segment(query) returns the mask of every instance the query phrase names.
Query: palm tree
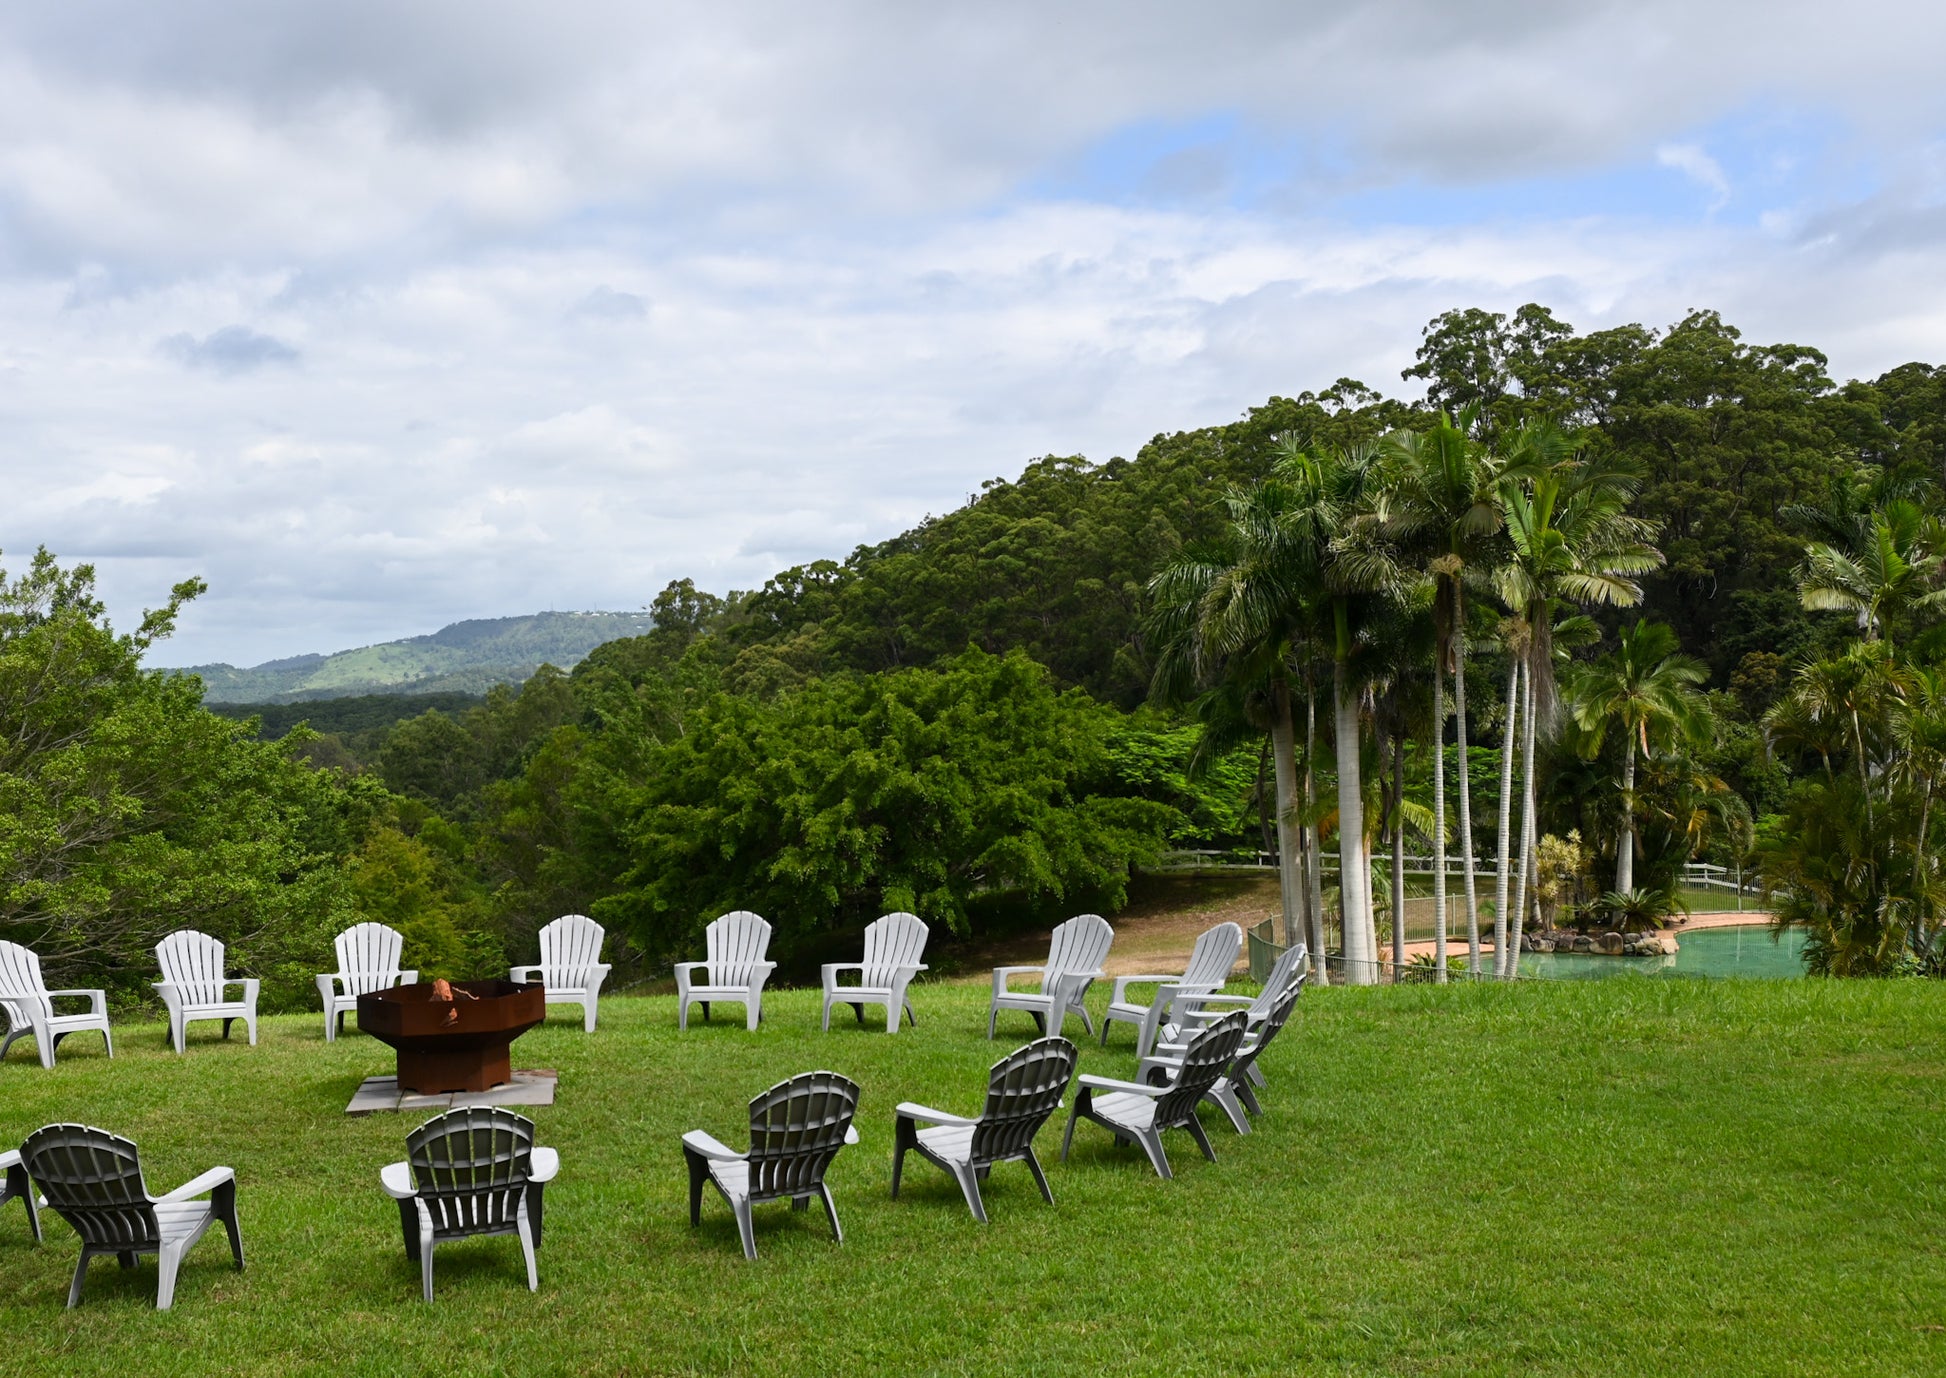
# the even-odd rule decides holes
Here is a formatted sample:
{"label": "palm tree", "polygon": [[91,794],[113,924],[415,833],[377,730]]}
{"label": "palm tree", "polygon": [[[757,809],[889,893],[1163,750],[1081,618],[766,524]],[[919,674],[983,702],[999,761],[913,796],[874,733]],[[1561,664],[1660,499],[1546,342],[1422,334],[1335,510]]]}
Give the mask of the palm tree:
{"label": "palm tree", "polygon": [[1622,823],[1618,842],[1614,891],[1626,893],[1633,889],[1636,834],[1636,777],[1638,761],[1650,757],[1661,742],[1676,739],[1699,744],[1709,733],[1708,703],[1696,687],[1708,679],[1708,670],[1698,661],[1681,653],[1675,632],[1664,624],[1641,621],[1620,631],[1618,650],[1583,668],[1573,682],[1573,713],[1580,726],[1590,733],[1588,751],[1598,752],[1610,724],[1618,728],[1625,738],[1621,787]]}
{"label": "palm tree", "polygon": [[1386,508],[1387,527],[1409,543],[1434,583],[1434,800],[1435,980],[1446,981],[1447,939],[1444,683],[1446,673],[1453,675],[1457,741],[1459,824],[1471,969],[1477,972],[1480,958],[1479,912],[1473,847],[1466,688],[1466,583],[1481,572],[1503,523],[1493,486],[1494,468],[1490,455],[1469,437],[1475,418],[1470,408],[1456,420],[1444,414],[1427,433],[1401,432],[1387,439],[1393,472]]}
{"label": "palm tree", "polygon": [[1158,650],[1150,692],[1160,702],[1182,704],[1214,691],[1240,694],[1245,715],[1270,732],[1274,772],[1283,942],[1290,943],[1307,906],[1299,846],[1293,684],[1315,613],[1311,598],[1317,582],[1311,547],[1289,538],[1286,520],[1304,495],[1274,477],[1225,495],[1229,520],[1218,539],[1173,561],[1151,580],[1149,631]]}
{"label": "palm tree", "polygon": [[1942,568],[1946,563],[1940,524],[1917,503],[1907,498],[1896,498],[1854,519],[1847,540],[1811,542],[1797,573],[1801,601],[1807,609],[1845,611],[1855,616],[1863,640],[1875,641],[1885,634],[1888,622],[1907,611],[1932,611],[1946,605],[1946,588],[1941,588]]}
{"label": "palm tree", "polygon": [[1363,984],[1376,980],[1377,944],[1373,917],[1360,766],[1361,714],[1365,693],[1358,676],[1373,616],[1400,591],[1401,575],[1368,515],[1366,503],[1377,474],[1377,449],[1366,443],[1316,456],[1288,437],[1281,441],[1273,476],[1300,496],[1281,519],[1284,537],[1306,554],[1295,564],[1316,580],[1312,587],[1324,644],[1329,648],[1333,674],[1334,758],[1337,766],[1341,912],[1345,964],[1349,981]]}
{"label": "palm tree", "polygon": [[1522,838],[1514,878],[1513,925],[1504,910],[1495,915],[1496,963],[1502,976],[1516,973],[1519,924],[1536,839],[1536,744],[1543,730],[1551,731],[1558,699],[1553,649],[1555,609],[1589,602],[1626,607],[1640,601],[1641,589],[1632,577],[1659,566],[1663,557],[1649,544],[1650,524],[1624,511],[1637,486],[1632,474],[1606,463],[1565,457],[1573,446],[1558,429],[1546,425],[1522,427],[1498,490],[1510,553],[1494,578],[1501,598],[1520,625],[1520,688],[1516,696],[1522,716]]}

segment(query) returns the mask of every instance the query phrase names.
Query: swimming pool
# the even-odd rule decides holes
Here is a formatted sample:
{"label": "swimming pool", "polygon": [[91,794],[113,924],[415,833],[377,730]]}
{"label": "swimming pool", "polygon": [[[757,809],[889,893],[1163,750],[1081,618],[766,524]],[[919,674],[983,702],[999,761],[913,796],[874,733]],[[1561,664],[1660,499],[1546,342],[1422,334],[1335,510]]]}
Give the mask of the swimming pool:
{"label": "swimming pool", "polygon": [[1550,979],[1597,979],[1630,974],[1656,974],[1773,979],[1804,975],[1801,954],[1805,936],[1799,931],[1787,931],[1774,941],[1768,924],[1759,923],[1675,932],[1680,949],[1673,957],[1620,957],[1588,954],[1522,953],[1520,965],[1521,975]]}

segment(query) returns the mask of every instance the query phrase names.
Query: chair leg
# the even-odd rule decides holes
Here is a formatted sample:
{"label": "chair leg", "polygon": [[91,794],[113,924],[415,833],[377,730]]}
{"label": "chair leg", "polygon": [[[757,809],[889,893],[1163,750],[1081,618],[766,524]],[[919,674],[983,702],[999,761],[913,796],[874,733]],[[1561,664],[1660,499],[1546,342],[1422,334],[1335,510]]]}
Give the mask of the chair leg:
{"label": "chair leg", "polygon": [[1100,1032],[1100,1046],[1105,1047],[1106,1041],[1110,1027],[1113,1021],[1113,1016],[1105,1013]]}
{"label": "chair leg", "polygon": [[969,1163],[955,1163],[954,1174],[975,1220],[984,1225],[988,1223],[979,1185],[979,1176]]}
{"label": "chair leg", "polygon": [[1184,1124],[1198,1144],[1207,1161],[1215,1162],[1217,1159],[1211,1142],[1206,1131],[1192,1109],[1190,1115]]}
{"label": "chair leg", "polygon": [[689,1190],[691,1224],[694,1228],[700,1224],[700,1208],[704,1183],[708,1174],[707,1164],[703,1156],[685,1148],[685,1156],[688,1162],[690,1182]]}
{"label": "chair leg", "polygon": [[[1264,1112],[1259,1101],[1247,1078],[1234,1084],[1233,1089],[1243,1103],[1253,1115],[1261,1116]],[[1254,1064],[1251,1070],[1254,1071]]]}
{"label": "chair leg", "polygon": [[689,1003],[685,997],[679,1000],[678,1020],[679,1032],[686,1031]]}
{"label": "chair leg", "polygon": [[524,1194],[517,1213],[516,1226],[526,1263],[529,1291],[534,1292],[538,1290],[538,1276],[536,1254],[536,1244],[526,1206],[526,1199]]}
{"label": "chair leg", "polygon": [[419,1234],[419,1248],[422,1277],[422,1293],[424,1302],[429,1305],[433,1299],[433,1272],[434,1238],[429,1215],[423,1215],[421,1219]]}
{"label": "chair leg", "polygon": [[1253,1130],[1237,1098],[1236,1088],[1219,1084],[1206,1093],[1206,1098],[1219,1107],[1228,1118],[1235,1131],[1240,1135],[1249,1135]]}
{"label": "chair leg", "polygon": [[215,1186],[211,1196],[212,1208],[214,1216],[223,1222],[228,1235],[236,1268],[240,1271],[244,1268],[245,1262],[236,1203],[236,1185],[234,1179]]}
{"label": "chair leg", "polygon": [[164,1242],[158,1251],[158,1282],[156,1310],[171,1310],[178,1271],[184,1249],[184,1241]]}
{"label": "chair leg", "polygon": [[91,1251],[84,1247],[72,1280],[67,1301],[67,1308],[72,1309],[77,1306],[81,1297],[89,1264],[92,1257]]}
{"label": "chair leg", "polygon": [[1253,1060],[1249,1068],[1248,1078],[1256,1087],[1266,1087],[1267,1083],[1264,1075]]}
{"label": "chair leg", "polygon": [[836,1242],[842,1246],[843,1235],[834,1203],[828,1186],[820,1182],[819,1189],[825,1210]]}
{"label": "chair leg", "polygon": [[597,999],[593,996],[589,996],[582,1001],[584,1012],[584,1032],[593,1033],[597,1026]]}
{"label": "chair leg", "polygon": [[909,1000],[902,1001],[906,1021],[915,1028],[917,1024],[916,1014]]}
{"label": "chair leg", "polygon": [[862,1026],[864,1004],[861,1002],[851,1002],[851,1006],[854,1010],[856,1022]]}
{"label": "chair leg", "polygon": [[105,1025],[102,1030],[107,1057],[112,1061],[113,1055],[112,1035]]}
{"label": "chair leg", "polygon": [[38,1210],[33,1185],[24,1166],[17,1164],[7,1169],[4,1191],[0,1191],[0,1203],[11,1196],[20,1195],[27,1214],[34,1239],[37,1244],[44,1241],[38,1215]]}
{"label": "chair leg", "polygon": [[1090,1088],[1083,1088],[1077,1097],[1069,1118],[1063,1138],[1060,1156],[1060,1160],[1064,1162],[1068,1159],[1076,1123],[1083,1110],[1091,1101]]}
{"label": "chair leg", "polygon": [[403,1244],[408,1261],[416,1263],[420,1261],[420,1247],[416,1207],[412,1199],[398,1201]]}
{"label": "chair leg", "polygon": [[830,1018],[833,1001],[831,995],[827,993],[824,999],[822,1014],[822,1032],[828,1033],[830,1029]]}
{"label": "chair leg", "polygon": [[1135,1135],[1136,1141],[1141,1145],[1159,1176],[1166,1180],[1173,1179],[1173,1174],[1160,1138],[1160,1132],[1152,1127],[1147,1130]]}
{"label": "chair leg", "polygon": [[525,1206],[535,1249],[541,1247],[543,1239],[544,1197],[544,1183],[530,1181],[525,1194]]}
{"label": "chair leg", "polygon": [[991,1041],[995,1036],[995,1032],[997,1020],[998,1008],[997,1004],[990,1006],[988,1038]]}
{"label": "chair leg", "polygon": [[258,1037],[257,1018],[254,1011],[244,1017],[247,1031],[249,1045],[253,1047],[258,1045]]}
{"label": "chair leg", "polygon": [[895,1122],[895,1142],[890,1195],[895,1201],[898,1197],[902,1178],[903,1163],[906,1153],[916,1142],[916,1127],[911,1120],[901,1117]]}
{"label": "chair leg", "polygon": [[36,1049],[43,1069],[52,1069],[55,1064],[55,1041],[41,1031],[36,1031],[35,1036]]}
{"label": "chair leg", "polygon": [[734,1212],[742,1243],[744,1254],[747,1260],[754,1261],[757,1256],[755,1244],[751,1202],[747,1196],[732,1197],[730,1203]]}
{"label": "chair leg", "polygon": [[748,1031],[753,1032],[757,1030],[761,1017],[761,998],[757,997],[746,1002],[746,1025]]}
{"label": "chair leg", "polygon": [[710,1021],[711,1003],[707,1001],[700,1002],[703,1013],[703,1017],[706,1024]]}
{"label": "chair leg", "polygon": [[1026,1151],[1024,1160],[1035,1180],[1046,1202],[1050,1205],[1054,1205],[1054,1198],[1046,1176],[1031,1146]]}

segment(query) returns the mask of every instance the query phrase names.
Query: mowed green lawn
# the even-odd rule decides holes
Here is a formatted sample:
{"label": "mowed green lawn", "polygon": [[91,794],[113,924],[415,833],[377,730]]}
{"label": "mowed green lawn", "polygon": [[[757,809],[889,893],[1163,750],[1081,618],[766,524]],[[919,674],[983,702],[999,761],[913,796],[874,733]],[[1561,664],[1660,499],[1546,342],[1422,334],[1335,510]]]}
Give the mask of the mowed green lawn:
{"label": "mowed green lawn", "polygon": [[[569,1006],[516,1045],[516,1065],[558,1068],[559,1103],[530,1112],[563,1165],[548,1194],[540,1293],[526,1292],[516,1241],[501,1237],[440,1248],[435,1305],[425,1307],[377,1175],[419,1116],[341,1114],[360,1077],[391,1070],[387,1049],[356,1033],[327,1046],[318,1016],[268,1019],[256,1050],[199,1025],[186,1058],[167,1053],[160,1025],[121,1027],[114,1061],[78,1035],[50,1074],[18,1045],[0,1069],[0,1143],[55,1119],[93,1122],[138,1140],[152,1189],[166,1190],[216,1162],[235,1166],[249,1271],[232,1272],[219,1227],[186,1260],[172,1313],[153,1311],[154,1261],[129,1274],[98,1260],[79,1310],[61,1309],[78,1244],[58,1217],[35,1248],[17,1202],[0,1215],[0,1371],[41,1374],[834,1372],[1905,1373],[1946,1371],[1946,987],[1917,983],[1640,981],[1310,992],[1281,1043],[1266,1056],[1268,1115],[1243,1139],[1207,1112],[1220,1162],[1203,1162],[1186,1135],[1171,1134],[1172,1183],[1094,1126],[1080,1126],[1072,1160],[1059,1165],[1060,1120],[1039,1141],[1059,1204],[1045,1207],[1022,1166],[997,1168],[986,1193],[993,1224],[975,1225],[947,1176],[911,1157],[902,1200],[888,1200],[893,1106],[906,1098],[975,1113],[989,1063],[1031,1034],[1021,1015],[985,1041],[985,982],[918,987],[919,1027],[886,1038],[875,1016],[819,1033],[815,992],[773,992],[756,1036],[736,1016],[677,1035],[672,997],[610,999],[592,1037]],[[758,1262],[743,1261],[729,1210],[710,1192],[701,1229],[689,1227],[679,1133],[696,1126],[741,1145],[746,1099],[783,1076],[820,1067],[862,1083],[861,1144],[840,1154],[830,1175],[848,1241],[833,1244],[819,1211],[758,1208]],[[1131,1033],[1119,1026],[1106,1052],[1084,1043],[1083,1071],[1132,1075]]]}

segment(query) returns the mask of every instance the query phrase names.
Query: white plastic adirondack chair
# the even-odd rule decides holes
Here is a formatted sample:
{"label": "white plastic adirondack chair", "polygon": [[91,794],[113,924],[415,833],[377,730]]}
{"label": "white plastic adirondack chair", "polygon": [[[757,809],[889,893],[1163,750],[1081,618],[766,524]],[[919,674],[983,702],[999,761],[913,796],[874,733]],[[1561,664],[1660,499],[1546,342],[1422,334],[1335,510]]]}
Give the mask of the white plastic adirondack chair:
{"label": "white plastic adirondack chair", "polygon": [[534,1122],[509,1110],[487,1107],[464,1107],[432,1118],[407,1135],[408,1159],[381,1169],[381,1186],[399,1205],[406,1256],[421,1265],[423,1301],[433,1300],[433,1251],[437,1244],[472,1236],[517,1234],[522,1246],[530,1292],[538,1290],[536,1251],[542,1239],[542,1188],[558,1174],[558,1152],[534,1144]]}
{"label": "white plastic adirondack chair", "polygon": [[38,1214],[36,1194],[17,1149],[0,1153],[0,1172],[4,1172],[4,1185],[0,1185],[0,1206],[17,1197],[21,1198],[36,1242],[40,1242],[43,1236]]}
{"label": "white plastic adirondack chair", "polygon": [[[1180,1000],[1180,1022],[1165,1024],[1158,1034],[1162,1043],[1179,1044],[1230,1009],[1241,1008],[1246,1018],[1247,1028],[1252,1034],[1269,1015],[1285,988],[1303,985],[1308,973],[1306,945],[1299,943],[1281,953],[1274,963],[1260,992],[1254,996],[1214,992]],[[1264,1085],[1263,1076],[1252,1065],[1252,1078],[1257,1086]]]}
{"label": "white plastic adirondack chair", "polygon": [[[154,950],[164,979],[154,984],[167,1006],[172,1044],[179,1055],[185,1051],[187,1024],[194,1021],[220,1019],[223,1023],[223,1038],[228,1038],[233,1021],[245,1020],[250,1045],[257,1044],[257,1005],[260,981],[256,978],[227,978],[224,963],[225,946],[220,940],[195,930],[180,930],[165,937]],[[243,986],[243,998],[233,1001],[224,998],[232,986]]]}
{"label": "white plastic adirondack chair", "polygon": [[57,1123],[30,1134],[20,1149],[22,1162],[52,1208],[70,1224],[82,1239],[82,1252],[66,1303],[70,1309],[78,1305],[91,1258],[113,1253],[129,1268],[139,1253],[156,1253],[159,1264],[157,1310],[170,1309],[181,1258],[220,1219],[227,1229],[236,1268],[244,1268],[233,1168],[218,1166],[159,1198],[147,1192],[134,1143],[97,1128]]}
{"label": "white plastic adirondack chair", "polygon": [[368,921],[344,930],[334,941],[339,969],[333,973],[318,974],[315,979],[324,1007],[326,1040],[333,1041],[342,1028],[345,1013],[356,1013],[358,995],[402,984],[417,984],[417,970],[401,970],[402,935],[384,924]]}
{"label": "white plastic adirondack chair", "polygon": [[689,1171],[692,1228],[699,1224],[703,1184],[714,1185],[734,1211],[746,1260],[756,1258],[751,1208],[755,1204],[790,1198],[795,1210],[807,1209],[812,1194],[820,1196],[835,1240],[842,1245],[843,1234],[825,1178],[827,1167],[842,1147],[859,1141],[853,1122],[859,1095],[858,1085],[839,1074],[819,1070],[782,1081],[750,1101],[750,1150],[734,1151],[703,1130],[685,1132],[681,1141]]}
{"label": "white plastic adirondack chair", "polygon": [[[863,962],[859,963],[832,963],[821,966],[823,989],[823,1029],[828,1033],[833,1003],[851,1003],[861,1024],[865,1003],[883,1005],[887,1012],[887,1033],[897,1033],[901,1010],[917,1024],[905,991],[916,974],[929,968],[921,961],[929,934],[928,925],[911,913],[895,912],[880,917],[865,929]],[[842,987],[838,982],[839,972],[859,972],[859,985]]]}
{"label": "white plastic adirondack chair", "polygon": [[[4,1042],[0,1042],[0,1059],[17,1038],[33,1037],[43,1068],[53,1068],[56,1048],[62,1038],[79,1031],[99,1031],[103,1035],[109,1057],[113,1056],[105,991],[78,989],[49,990],[45,985],[38,956],[28,948],[0,940],[0,1008],[6,1012],[8,1028]],[[91,1007],[87,1013],[56,1014],[53,1003],[54,999],[89,999]]]}
{"label": "white plastic adirondack chair", "polygon": [[1061,1157],[1067,1159],[1077,1121],[1086,1118],[1102,1125],[1119,1139],[1139,1142],[1161,1178],[1173,1177],[1162,1141],[1162,1132],[1171,1128],[1188,1129],[1209,1161],[1215,1161],[1214,1149],[1196,1115],[1196,1106],[1233,1061],[1244,1035],[1244,1017],[1233,1011],[1195,1036],[1187,1047],[1175,1079],[1165,1086],[1084,1075],[1077,1079],[1079,1087],[1064,1138]]}
{"label": "white plastic adirondack chair", "polygon": [[[1205,1093],[1204,1098],[1222,1109],[1239,1135],[1252,1132],[1245,1110],[1258,1116],[1264,1113],[1251,1084],[1263,1085],[1263,1075],[1257,1066],[1260,1056],[1286,1024],[1300,995],[1305,978],[1303,973],[1283,987],[1263,1021],[1247,1026],[1246,1035],[1230,1068]],[[1185,1042],[1158,1043],[1152,1053],[1142,1059],[1137,1078],[1154,1085],[1166,1085],[1178,1075],[1189,1045]]]}
{"label": "white plastic adirondack chair", "polygon": [[585,1032],[595,1031],[599,990],[612,967],[600,961],[606,930],[585,915],[569,914],[552,921],[539,931],[540,964],[510,968],[510,980],[517,982],[542,981],[545,1004],[572,1003],[582,1006]]}
{"label": "white plastic adirondack chair", "polygon": [[[1082,999],[1093,980],[1100,978],[1113,938],[1113,929],[1100,915],[1086,914],[1066,920],[1052,931],[1048,962],[1042,967],[1020,966],[994,968],[988,1038],[994,1038],[998,1013],[1003,1009],[1024,1011],[1032,1015],[1044,1033],[1060,1036],[1068,1012],[1078,1013],[1089,1033],[1095,1027]],[[1016,991],[1009,988],[1010,977],[1031,972],[1040,974],[1041,982],[1038,992]]]}
{"label": "white plastic adirondack chair", "polygon": [[[706,927],[706,961],[678,963],[674,968],[679,1000],[679,1030],[686,1030],[689,1005],[700,1001],[707,1022],[712,1002],[743,1003],[748,1030],[755,1031],[760,1020],[762,987],[777,965],[765,959],[773,927],[765,920],[750,911],[735,911],[722,915]],[[704,973],[701,982],[694,975],[699,970]]]}
{"label": "white plastic adirondack chair", "polygon": [[898,1199],[905,1154],[912,1149],[954,1176],[977,1222],[988,1223],[979,1184],[997,1162],[1025,1161],[1047,1203],[1053,1205],[1053,1195],[1032,1146],[1036,1133],[1059,1107],[1072,1079],[1078,1056],[1075,1046],[1063,1037],[1051,1036],[1029,1043],[992,1066],[984,1111],[977,1119],[967,1119],[912,1103],[901,1103],[896,1109],[894,1157],[891,1196]]}
{"label": "white plastic adirondack chair", "polygon": [[[1137,1055],[1146,1057],[1168,1012],[1176,1008],[1183,997],[1218,991],[1227,981],[1241,949],[1244,934],[1235,922],[1223,922],[1199,935],[1184,973],[1179,976],[1144,974],[1117,976],[1101,1030],[1101,1043],[1105,1045],[1112,1022],[1130,1022],[1138,1027]],[[1158,988],[1148,1003],[1137,1003],[1127,998],[1130,985],[1156,983]]]}

